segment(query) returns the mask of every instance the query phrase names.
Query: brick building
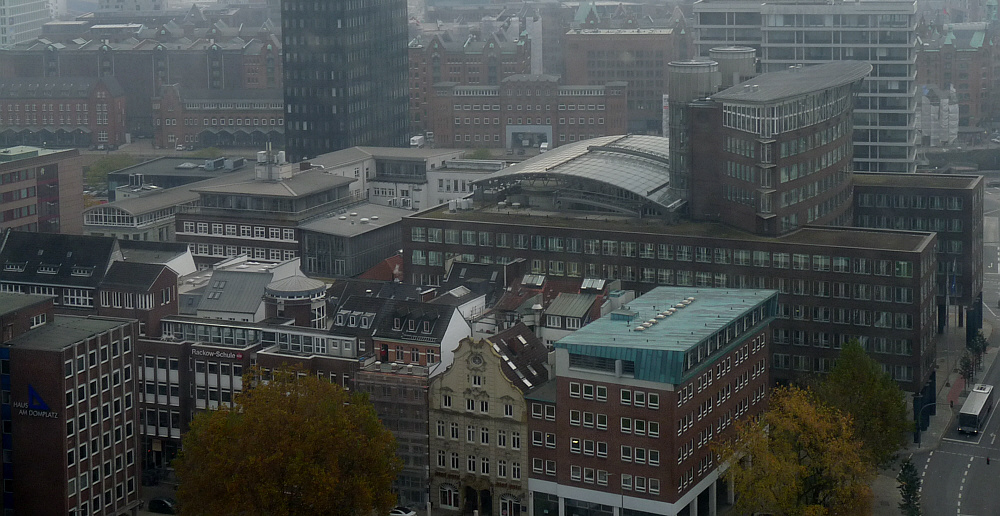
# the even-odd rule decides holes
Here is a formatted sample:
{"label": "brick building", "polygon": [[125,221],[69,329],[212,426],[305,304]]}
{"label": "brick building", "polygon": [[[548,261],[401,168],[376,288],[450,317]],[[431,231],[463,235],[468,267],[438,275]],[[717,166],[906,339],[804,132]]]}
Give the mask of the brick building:
{"label": "brick building", "polygon": [[89,78],[85,77],[49,77],[40,75],[36,77],[15,78],[7,75],[0,82],[0,136],[0,146],[14,145],[61,146],[81,147],[101,145],[116,146],[125,143],[126,123],[126,101],[124,89],[114,77]]}
{"label": "brick building", "polygon": [[688,59],[693,56],[693,32],[671,28],[611,29],[588,29],[572,29],[564,36],[565,74],[563,81],[567,84],[603,85],[615,81],[627,82],[628,98],[627,104],[628,118],[627,132],[637,134],[662,134],[663,95],[667,90],[667,64],[672,61]]}
{"label": "brick building", "polygon": [[[17,230],[56,233],[79,234],[82,230],[81,221],[78,215],[83,209],[83,183],[82,160],[77,149],[51,150],[28,146],[17,146],[0,150],[0,197],[2,201],[0,212],[0,228],[12,228]],[[62,217],[62,212],[69,216]]]}
{"label": "brick building", "polygon": [[436,143],[453,147],[488,148],[506,148],[537,147],[546,141],[553,147],[598,136],[625,133],[627,92],[625,83],[615,81],[602,86],[560,86],[558,77],[547,75],[513,75],[502,80],[499,86],[462,86],[446,82],[435,84],[428,130],[433,132]]}
{"label": "brick building", "polygon": [[139,448],[134,351],[136,324],[128,319],[55,315],[51,296],[1,293],[0,303],[5,332],[0,353],[3,400],[2,404],[4,464],[2,474],[5,486],[1,507],[10,514],[62,515],[69,514],[112,515],[129,514],[140,505]]}
{"label": "brick building", "polygon": [[153,98],[154,134],[154,145],[161,148],[173,148],[178,145],[201,147],[252,147],[262,150],[269,142],[275,147],[282,147],[284,140],[284,107],[281,89],[228,89],[222,90],[185,88],[175,84],[163,86],[161,95]]}
{"label": "brick building", "polygon": [[995,86],[998,60],[1000,55],[994,46],[992,34],[989,30],[987,22],[972,22],[923,27],[923,33],[918,36],[916,59],[917,84],[934,86],[945,91],[954,88],[959,108],[959,126],[975,127],[990,119],[997,106],[996,101],[997,92]]}
{"label": "brick building", "polygon": [[0,54],[0,77],[21,80],[45,77],[53,81],[81,77],[94,81],[100,78],[114,78],[120,85],[125,101],[125,119],[122,130],[136,136],[153,136],[155,118],[150,97],[158,94],[161,86],[167,84],[179,84],[186,88],[205,89],[273,89],[281,86],[281,40],[267,24],[261,25],[229,26],[224,22],[193,17],[182,25],[169,20],[180,15],[160,12],[166,19],[157,24],[135,24],[131,30],[116,35],[99,32],[100,25],[75,38],[69,38],[57,44],[47,40],[34,40],[16,45]]}
{"label": "brick building", "polygon": [[531,73],[531,39],[520,36],[517,18],[507,18],[493,33],[485,32],[485,24],[476,31],[461,35],[457,26],[454,31],[445,31],[440,33],[426,32],[411,40],[408,46],[409,74],[410,122],[411,134],[423,134],[428,130],[426,121],[431,115],[429,108],[434,84],[441,82],[451,82],[464,85],[499,85],[504,78],[513,75]]}
{"label": "brick building", "polygon": [[531,469],[529,485],[533,493],[531,514],[571,513],[586,516],[633,514],[717,514],[718,502],[733,498],[708,443],[731,436],[733,422],[755,417],[766,409],[769,378],[771,324],[778,308],[776,291],[673,288],[656,288],[620,309],[568,335],[555,344],[555,385],[531,400]]}

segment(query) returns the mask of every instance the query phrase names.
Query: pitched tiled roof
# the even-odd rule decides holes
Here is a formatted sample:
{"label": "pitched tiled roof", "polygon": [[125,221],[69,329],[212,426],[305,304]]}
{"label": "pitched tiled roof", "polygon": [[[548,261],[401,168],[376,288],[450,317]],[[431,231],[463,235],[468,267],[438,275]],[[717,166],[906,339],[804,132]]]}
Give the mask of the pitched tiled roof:
{"label": "pitched tiled roof", "polygon": [[112,289],[143,292],[149,291],[155,282],[167,267],[161,264],[116,261],[109,268],[101,287]]}
{"label": "pitched tiled roof", "polygon": [[112,261],[112,255],[116,248],[115,238],[58,234],[21,232],[8,230],[5,235],[0,257],[0,281],[6,282],[48,285],[74,286],[96,288],[102,281]]}
{"label": "pitched tiled roof", "polygon": [[503,360],[501,367],[503,373],[511,381],[514,386],[524,393],[546,382],[548,378],[548,371],[545,366],[548,358],[548,349],[540,339],[526,326],[522,322],[512,327],[487,339],[493,344],[495,352],[499,354]]}

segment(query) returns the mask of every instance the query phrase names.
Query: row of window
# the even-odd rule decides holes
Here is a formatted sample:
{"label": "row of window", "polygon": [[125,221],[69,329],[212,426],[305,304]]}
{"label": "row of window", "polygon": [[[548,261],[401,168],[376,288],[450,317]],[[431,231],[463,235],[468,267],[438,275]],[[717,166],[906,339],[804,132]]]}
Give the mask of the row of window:
{"label": "row of window", "polygon": [[[267,126],[281,126],[285,124],[283,118],[228,118],[228,123],[226,118],[204,118],[201,125],[206,126],[256,126],[260,127]],[[198,118],[184,118],[181,123],[185,126],[198,126]],[[162,125],[167,126],[177,126],[177,118],[162,118]],[[156,125],[161,125],[161,119],[156,119]]]}
{"label": "row of window", "polygon": [[868,208],[906,208],[940,210],[962,210],[964,206],[964,199],[959,196],[920,195],[884,194],[868,193],[856,193],[857,207]]}
{"label": "row of window", "polygon": [[[478,438],[479,444],[486,445],[490,445],[491,433],[490,428],[485,426],[481,427],[477,427],[474,425],[467,425],[466,430],[466,442],[470,443],[476,443]],[[454,440],[460,439],[460,428],[457,422],[450,423],[450,434],[446,435],[446,426],[444,421],[438,420],[436,424],[436,436],[443,439],[449,437]],[[508,431],[503,429],[499,429],[492,433],[495,437],[495,445],[501,448],[506,448],[508,445]],[[510,432],[510,449],[517,450],[521,449],[521,439],[520,432]]]}
{"label": "row of window", "polygon": [[[478,405],[478,412],[482,414],[490,414],[490,406],[488,398],[479,400],[477,406],[477,400],[470,398],[466,398],[466,411],[471,412],[476,412]],[[452,408],[453,404],[452,396],[448,394],[442,394],[442,408]],[[504,417],[514,417],[514,405],[505,402],[503,410]]]}
{"label": "row of window", "polygon": [[417,227],[411,228],[411,241],[486,247],[509,248],[608,256],[636,257],[647,259],[670,260],[785,269],[825,271],[883,276],[912,277],[913,268],[912,262],[859,258],[748,250],[610,240],[571,238],[538,235],[499,233],[480,231]]}
{"label": "row of window", "polygon": [[[467,105],[453,104],[453,111],[481,111],[500,111],[502,105],[496,104],[483,104]],[[605,104],[590,104],[586,105],[582,104],[558,104],[558,110],[562,111],[587,110],[592,111],[596,110],[601,111],[605,110]],[[530,111],[542,111],[542,105],[525,105],[516,105],[516,110],[519,111],[525,110]],[[511,111],[515,110],[515,105],[507,105],[507,111]],[[551,105],[545,105],[544,111],[551,111]]]}
{"label": "row of window", "polygon": [[185,221],[182,226],[184,233],[195,234],[206,234],[247,238],[292,241],[296,241],[294,228],[257,226],[230,224]]}
{"label": "row of window", "polygon": [[297,251],[292,249],[281,249],[238,246],[225,246],[218,244],[197,244],[189,243],[188,247],[192,254],[200,256],[227,257],[233,257],[239,254],[244,254],[253,259],[277,261],[288,260],[292,259],[297,255]]}
{"label": "row of window", "polygon": [[[131,336],[125,336],[121,342],[115,340],[107,344],[103,344],[97,349],[92,349],[88,351],[85,344],[79,344],[78,355],[75,360],[71,359],[64,362],[64,370],[66,378],[71,378],[76,374],[82,373],[90,369],[98,366],[98,355],[101,363],[107,363],[111,357],[117,358],[131,351]],[[131,364],[125,366],[130,372]],[[118,370],[113,372],[117,374]]]}

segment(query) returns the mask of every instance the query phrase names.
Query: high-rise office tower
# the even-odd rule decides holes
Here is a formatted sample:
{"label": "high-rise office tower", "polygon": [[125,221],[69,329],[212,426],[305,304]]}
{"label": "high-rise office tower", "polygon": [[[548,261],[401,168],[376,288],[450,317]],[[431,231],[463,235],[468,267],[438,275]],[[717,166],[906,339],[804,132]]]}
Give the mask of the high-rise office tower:
{"label": "high-rise office tower", "polygon": [[874,67],[856,100],[854,115],[854,166],[857,171],[888,172],[914,172],[916,161],[916,3],[912,0],[871,0],[841,1],[781,0],[765,3],[758,0],[700,0],[694,4],[697,31],[696,46],[700,55],[707,56],[710,48],[735,44],[753,47],[760,50],[761,72],[778,71],[797,64],[810,65],[836,60],[856,60],[869,62]]}
{"label": "high-rise office tower", "polygon": [[354,146],[403,146],[407,144],[408,107],[407,68],[407,0],[359,0],[343,1],[286,0],[281,3],[283,32],[286,145],[289,161],[295,161]]}
{"label": "high-rise office tower", "polygon": [[49,8],[49,2],[45,0],[0,0],[0,48],[31,40],[41,35],[42,25],[52,20]]}

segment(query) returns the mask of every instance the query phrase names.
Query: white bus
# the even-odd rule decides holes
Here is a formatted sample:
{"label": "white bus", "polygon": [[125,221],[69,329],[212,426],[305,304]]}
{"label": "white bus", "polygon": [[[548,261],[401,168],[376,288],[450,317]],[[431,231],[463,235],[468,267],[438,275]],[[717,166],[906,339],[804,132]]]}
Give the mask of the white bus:
{"label": "white bus", "polygon": [[991,412],[993,405],[993,386],[984,384],[976,384],[970,393],[960,411],[958,421],[959,424],[958,428],[959,432],[971,434],[977,434]]}

